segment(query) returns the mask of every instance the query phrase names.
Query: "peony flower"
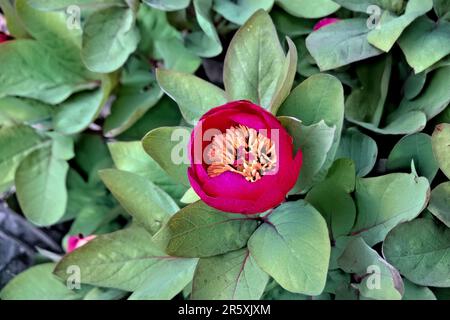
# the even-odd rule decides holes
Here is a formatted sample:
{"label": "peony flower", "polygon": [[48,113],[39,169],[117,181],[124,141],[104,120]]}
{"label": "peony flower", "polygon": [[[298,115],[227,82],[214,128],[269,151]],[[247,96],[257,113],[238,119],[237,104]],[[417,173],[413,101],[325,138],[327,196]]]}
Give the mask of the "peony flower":
{"label": "peony flower", "polygon": [[336,23],[340,21],[340,19],[334,18],[323,18],[325,19],[321,19],[313,28],[314,31],[316,31],[328,25]]}
{"label": "peony flower", "polygon": [[203,116],[192,132],[189,147],[189,153],[191,164],[188,170],[188,177],[191,185],[200,198],[210,206],[226,212],[252,214],[264,212],[278,205],[285,200],[286,194],[293,188],[299,174],[302,162],[302,154],[300,149],[294,157],[293,150],[293,140],[275,116],[258,106],[248,101],[235,101],[212,109]]}
{"label": "peony flower", "polygon": [[95,235],[91,235],[86,237],[81,236],[83,235],[80,235],[76,236],[69,236],[68,241],[67,252],[69,253],[80,247],[84,245],[95,238],[96,237]]}

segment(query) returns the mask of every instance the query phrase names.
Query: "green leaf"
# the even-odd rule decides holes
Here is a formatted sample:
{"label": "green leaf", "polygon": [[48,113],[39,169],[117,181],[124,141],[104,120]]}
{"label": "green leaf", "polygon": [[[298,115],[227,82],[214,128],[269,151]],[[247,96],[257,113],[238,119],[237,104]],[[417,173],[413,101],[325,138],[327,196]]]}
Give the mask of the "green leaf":
{"label": "green leaf", "polygon": [[422,133],[417,133],[412,135],[406,136],[399,141],[394,147],[389,155],[386,166],[388,170],[397,171],[403,169],[409,169],[411,166],[411,162],[413,159],[414,164],[420,175],[424,176],[431,182],[434,178],[438,170],[438,164],[434,156],[432,149],[431,137],[429,135]]}
{"label": "green leaf", "polygon": [[294,0],[276,0],[277,4],[285,10],[292,15],[299,17],[306,18],[319,18],[327,16],[333,13],[338,10],[340,6],[331,0],[317,0],[313,1],[303,0],[298,1]]}
{"label": "green leaf", "polygon": [[418,74],[413,74],[415,73],[410,74],[410,75],[405,82],[404,86],[404,90],[405,98],[409,100],[411,100],[418,96],[421,93],[425,86],[427,78],[427,72],[425,71]]}
{"label": "green leaf", "polygon": [[286,39],[289,49],[284,62],[283,67],[283,73],[278,82],[276,91],[276,95],[272,99],[271,104],[271,112],[276,115],[278,109],[288,96],[291,90],[293,84],[297,69],[297,61],[298,57],[297,52],[295,45],[290,38],[287,37]]}
{"label": "green leaf", "polygon": [[6,65],[2,64],[1,74],[4,92],[0,92],[0,96],[7,94],[38,99],[51,104],[59,103],[66,99],[71,93],[96,86],[95,80],[98,76],[87,71],[82,62],[80,55],[81,34],[80,30],[68,30],[66,13],[60,12],[45,12],[37,10],[28,5],[27,0],[20,0],[15,2],[17,14],[29,34],[38,41],[28,40],[13,41],[2,47],[0,54],[2,60]]}
{"label": "green leaf", "polygon": [[189,124],[196,124],[203,114],[215,107],[225,104],[227,99],[224,91],[218,87],[208,82],[193,75],[168,70],[158,69],[157,72],[157,77],[158,83],[164,92],[177,102],[184,118]]}
{"label": "green leaf", "polygon": [[348,287],[350,284],[351,278],[350,274],[345,273],[341,270],[330,270],[327,277],[327,282],[324,291],[333,294],[337,295],[336,294],[338,291],[343,289],[343,287]]}
{"label": "green leaf", "polygon": [[144,3],[150,6],[159,10],[169,11],[173,11],[185,9],[189,5],[190,1],[191,0],[144,0]]}
{"label": "green leaf", "polygon": [[32,267],[14,277],[0,292],[0,299],[5,300],[77,300],[82,298],[84,291],[82,290],[70,290],[65,284],[52,274],[55,264],[53,263],[44,263]]}
{"label": "green leaf", "polygon": [[429,219],[419,219],[406,223],[400,225],[391,231],[386,238],[383,244],[383,252],[385,257],[392,265],[398,269],[401,274],[414,283],[423,286],[446,287],[450,287],[450,270],[448,267],[450,263],[450,229]]}
{"label": "green leaf", "polygon": [[433,6],[433,0],[411,0],[407,2],[405,12],[400,17],[386,10],[382,15],[378,23],[378,26],[368,34],[368,39],[369,43],[386,52],[390,51],[399,37],[400,37],[403,31],[416,19],[431,10]]}
{"label": "green leaf", "polygon": [[335,238],[332,244],[330,258],[329,266],[329,270],[332,271],[339,270],[338,262],[337,262],[339,257],[340,257],[346,248],[348,243],[355,237],[349,236],[341,236]]}
{"label": "green leaf", "polygon": [[450,80],[450,66],[440,68],[434,72],[430,82],[420,96],[412,100],[403,99],[398,109],[388,117],[388,121],[392,121],[392,119],[397,118],[405,113],[416,111],[420,111],[426,114],[428,120],[434,117],[443,111],[450,103],[450,92],[448,89],[448,83]]}
{"label": "green leaf", "polygon": [[363,64],[357,67],[356,72],[361,83],[361,87],[352,91],[346,101],[345,108],[345,118],[351,122],[363,122],[370,123],[376,126],[380,124],[389,87],[392,65],[392,59],[390,55],[376,60],[370,64]]}
{"label": "green leaf", "polygon": [[414,68],[415,73],[420,73],[440,60],[450,53],[450,22],[443,20],[436,22],[424,16],[413,23],[404,33],[398,42],[407,59],[408,64]]}
{"label": "green leaf", "polygon": [[154,272],[149,275],[142,284],[131,295],[128,299],[131,300],[170,300],[186,287],[192,280],[196,268],[196,264],[193,259],[178,259],[173,262],[165,266],[164,272]]}
{"label": "green leaf", "polygon": [[326,177],[326,181],[330,182],[341,188],[348,193],[354,192],[355,187],[355,183],[356,175],[354,162],[350,159],[344,159],[340,158],[342,159],[335,160],[333,164],[330,168]]}
{"label": "green leaf", "polygon": [[[99,236],[82,247],[65,256],[55,268],[55,274],[61,278],[66,279],[70,276],[66,272],[69,266],[77,265],[80,269],[82,282],[98,286],[121,289],[127,291],[137,291],[136,296],[144,298],[171,299],[191,280],[193,269],[197,263],[197,259],[174,258],[166,255],[153,241],[151,236],[145,229],[138,227],[132,227],[109,234]],[[159,282],[158,279],[166,279],[168,273],[172,275],[171,281]],[[151,278],[158,286],[157,290],[152,289],[152,282],[147,283]]]}
{"label": "green leaf", "polygon": [[21,163],[17,169],[15,176],[16,190],[16,194],[20,205],[26,217],[36,225],[45,226],[56,223],[65,213],[67,202],[66,175],[69,167],[66,161],[68,159],[67,154],[63,153],[57,141],[49,146],[45,146],[30,153]]}
{"label": "green leaf", "polygon": [[367,42],[367,35],[370,30],[366,24],[366,19],[356,18],[353,19],[347,19],[320,29],[311,33],[306,39],[306,45],[309,51],[317,63],[321,71],[330,70],[379,55],[383,52]]}
{"label": "green leaf", "polygon": [[139,7],[136,23],[142,35],[146,35],[146,37],[141,37],[139,45],[139,51],[147,53],[153,56],[155,55],[154,48],[154,42],[157,41],[172,38],[176,38],[180,36],[179,32],[169,22],[167,18],[167,13],[163,11],[155,9],[149,6],[143,5]]}
{"label": "green leaf", "polygon": [[45,138],[37,133],[36,131],[29,127],[24,125],[19,125],[17,126],[10,126],[0,127],[0,148],[2,151],[0,154],[0,186],[6,186],[13,183],[15,172],[21,161],[35,149],[42,146],[45,142]]}
{"label": "green leaf", "polygon": [[102,301],[111,300],[120,300],[125,297],[128,293],[124,291],[115,289],[103,288],[96,287],[89,290],[89,291],[83,298],[83,300],[98,300]]}
{"label": "green leaf", "polygon": [[312,189],[307,195],[305,200],[316,208],[322,215],[325,219],[327,223],[331,238],[335,239],[340,236],[344,236],[349,234],[354,224],[356,216],[356,210],[354,202],[350,195],[339,186],[327,180]]}
{"label": "green leaf", "polygon": [[336,126],[337,131],[341,131],[344,113],[344,95],[342,85],[338,79],[327,74],[318,74],[310,77],[293,89],[291,93],[281,107],[277,115],[294,117],[300,120],[306,125],[316,124],[323,120],[329,126]]}
{"label": "green leaf", "polygon": [[406,279],[403,279],[404,287],[404,293],[402,301],[403,300],[436,300],[436,297],[432,291],[427,287],[419,286],[413,283]]}
{"label": "green leaf", "polygon": [[296,193],[300,192],[305,193],[316,183],[323,180],[327,170],[326,163],[328,157],[332,146],[332,141],[335,134],[335,127],[329,127],[322,121],[316,124],[308,126],[303,125],[299,120],[289,117],[279,117],[280,121],[294,140],[294,150],[301,150],[303,158],[302,167],[300,174],[294,187],[290,193]]}
{"label": "green leaf", "polygon": [[238,31],[234,36],[231,42],[226,55],[223,75],[225,90],[230,101],[245,99],[259,105],[268,110],[272,110],[272,106],[273,98],[278,94],[280,78],[285,78],[284,66],[285,56],[281,46],[274,26],[268,14],[262,10],[258,10]]}
{"label": "green leaf", "polygon": [[106,169],[99,172],[101,179],[126,211],[131,215],[153,235],[167,222],[171,215],[178,211],[178,207],[174,201],[162,190],[147,179],[136,174],[130,172],[113,169]]}
{"label": "green leaf", "polygon": [[283,288],[292,292],[313,295],[318,295],[324,290],[330,254],[330,243],[326,223],[321,215],[310,205],[301,200],[296,202],[285,203],[275,209],[266,217],[266,221],[257,229],[248,242],[248,247],[252,256],[260,267],[277,281]]}
{"label": "green leaf", "polygon": [[41,45],[35,40],[17,40],[4,43],[0,51],[0,81],[2,84],[0,87],[0,97],[11,95],[36,99],[51,104],[57,104],[63,101],[67,98],[74,92],[96,87],[96,83],[92,79],[90,75],[79,72],[80,67],[77,62],[68,61],[53,51]]}
{"label": "green leaf", "polygon": [[186,186],[190,186],[187,176],[187,169],[189,165],[189,161],[187,157],[187,148],[190,136],[190,129],[183,127],[161,127],[151,131],[143,138],[142,143],[145,151],[175,180]]}
{"label": "green leaf", "polygon": [[108,144],[109,149],[115,165],[119,170],[132,172],[148,179],[169,194],[174,199],[180,199],[183,195],[187,188],[185,186],[181,185],[168,176],[168,175],[144,150],[140,141],[131,141],[129,142],[113,142]]}
{"label": "green leaf", "polygon": [[98,170],[106,168],[111,167],[112,163],[111,158],[109,154],[107,146],[103,138],[99,135],[85,133],[81,135],[75,147],[76,155],[75,161],[77,166],[85,173],[88,178],[90,182],[100,180],[97,174]]}
{"label": "green leaf", "polygon": [[401,276],[397,270],[378,255],[378,253],[367,245],[362,238],[355,238],[349,242],[345,250],[338,260],[339,267],[346,272],[354,274],[362,278],[362,282],[352,285],[358,289],[360,294],[366,298],[380,300],[401,300],[404,291],[404,287]]}
{"label": "green leaf", "polygon": [[113,6],[126,6],[124,0],[28,0],[28,3],[33,7],[40,10],[51,11],[58,10],[62,10],[72,5],[76,5],[82,8],[99,8]]}
{"label": "green leaf", "polygon": [[447,0],[433,0],[434,4],[434,9],[438,17],[449,20],[450,6],[450,2]]}
{"label": "green leaf", "polygon": [[63,219],[67,220],[75,218],[66,236],[83,234],[84,235],[100,234],[114,231],[118,228],[113,228],[111,222],[121,214],[125,213],[121,207],[115,205],[117,203],[112,201],[112,196],[106,192],[106,188],[102,185],[97,183],[94,185],[87,183],[72,168],[68,174],[67,182],[68,190],[68,201],[66,213]]}
{"label": "green leaf", "polygon": [[291,37],[295,37],[309,34],[313,29],[315,22],[311,20],[299,18],[292,16],[288,14],[284,11],[279,9],[274,8],[270,13],[272,19],[275,25],[278,32],[287,36]]}
{"label": "green leaf", "polygon": [[46,135],[51,138],[52,146],[51,144],[52,149],[52,153],[55,157],[59,159],[68,160],[72,159],[75,155],[74,150],[74,142],[72,137],[63,135],[59,133],[55,132],[46,132]]}
{"label": "green leaf", "polygon": [[351,160],[347,159],[340,159],[335,161],[333,165],[328,172],[327,178],[312,189],[304,199],[316,208],[326,220],[331,239],[336,239],[341,236],[345,236],[349,234],[355,222],[356,214],[356,207],[349,193],[353,192],[355,188],[355,166]]}
{"label": "green leaf", "polygon": [[306,196],[305,200],[316,208],[326,220],[331,239],[336,239],[341,236],[345,236],[349,234],[354,224],[356,215],[356,208],[353,200],[349,194],[354,191],[355,185],[355,167],[352,161],[348,159],[339,159],[334,162],[332,167],[329,169],[328,174],[325,180],[314,187]]}
{"label": "green leaf", "polygon": [[163,126],[176,126],[181,123],[182,117],[177,104],[172,99],[165,95],[164,95],[159,102],[142,116],[135,124],[118,136],[118,140],[140,140],[145,134],[154,129]]}
{"label": "green leaf", "polygon": [[87,128],[97,117],[105,103],[106,103],[113,88],[113,78],[105,77],[102,84],[102,87],[93,91],[86,91],[73,96],[68,100],[59,105],[53,119],[53,126],[56,131],[66,134],[72,134],[80,132]]}
{"label": "green leaf", "polygon": [[200,259],[194,276],[192,292],[192,300],[259,300],[263,293],[269,278],[267,274],[259,268],[254,259],[247,248],[233,251],[223,255]]}
{"label": "green leaf", "polygon": [[380,134],[387,135],[402,135],[415,133],[420,131],[424,129],[427,121],[427,117],[425,113],[421,111],[416,111],[412,110],[404,113],[399,113],[394,116],[392,116],[384,127],[380,128],[372,124],[358,121],[352,121],[356,124],[366,129]]}
{"label": "green leaf", "polygon": [[107,136],[115,136],[125,131],[135,123],[150,109],[155,106],[164,94],[157,84],[155,75],[149,71],[150,67],[148,63],[132,57],[125,66],[121,75],[121,85],[116,94],[116,99],[112,102],[111,109],[111,113],[105,121],[103,129]]}
{"label": "green leaf", "polygon": [[201,64],[201,59],[187,48],[183,44],[182,40],[177,38],[171,38],[169,39],[159,40],[155,42],[155,48],[157,56],[164,60],[164,67],[181,72],[190,73],[194,73],[198,69]]}
{"label": "green leaf", "polygon": [[268,12],[272,7],[274,3],[274,0],[240,0],[236,1],[230,0],[214,0],[214,5],[213,9],[227,20],[239,25],[243,25],[245,23],[250,19],[253,14],[262,9]]}
{"label": "green leaf", "polygon": [[128,8],[111,7],[96,11],[90,15],[83,28],[83,37],[82,58],[87,67],[92,71],[102,73],[108,73],[119,69],[126,61],[131,53],[135,51],[140,38],[139,33],[135,25],[135,15],[132,10]]}
{"label": "green leaf", "polygon": [[[332,139],[332,144],[328,152],[326,160],[323,164],[321,174],[318,178],[322,178],[326,171],[332,164],[334,160],[340,140],[344,117],[344,98],[343,87],[339,80],[332,76],[325,74],[317,74],[305,80],[292,91],[280,108],[278,115],[294,117],[298,119],[307,126],[315,125],[322,121],[330,128],[335,127],[334,134],[330,134],[328,138]],[[326,149],[326,145],[318,145],[314,147]]]}
{"label": "green leaf", "polygon": [[182,72],[191,73],[195,72],[201,63],[201,59],[196,55],[185,47],[184,41],[188,40],[176,29],[168,21],[166,12],[154,9],[148,6],[143,5],[139,7],[136,23],[142,36],[138,47],[138,51],[146,56],[149,56],[156,60],[162,60],[165,68],[171,69]]}
{"label": "green leaf", "polygon": [[427,204],[430,190],[429,184],[427,179],[423,177],[418,177],[413,174],[399,173],[394,173],[378,177],[368,178],[358,178],[356,182],[356,193],[355,191],[357,210],[358,213],[356,223],[353,229],[353,233],[362,237],[370,247],[384,240],[388,232],[400,223],[414,219],[424,209]]}
{"label": "green leaf", "polygon": [[368,6],[375,5],[383,9],[395,12],[399,12],[402,10],[405,0],[332,0],[339,4],[343,7],[352,11],[360,12],[368,14]]}
{"label": "green leaf", "polygon": [[180,202],[187,204],[190,204],[200,200],[200,198],[195,192],[193,188],[189,188],[180,200]]}
{"label": "green leaf", "polygon": [[376,142],[370,137],[362,133],[357,128],[349,128],[343,132],[338,150],[336,154],[336,158],[347,158],[352,159],[355,164],[357,177],[363,177],[369,173],[373,169],[378,155],[378,150]]}
{"label": "green leaf", "polygon": [[449,154],[450,145],[449,140],[450,142],[450,124],[443,123],[437,126],[434,131],[432,137],[432,149],[440,168],[446,176],[450,179],[450,158]]}
{"label": "green leaf", "polygon": [[448,227],[450,228],[450,182],[442,183],[432,190],[430,202],[427,209]]}
{"label": "green leaf", "polygon": [[189,257],[206,257],[223,254],[228,252],[242,248],[247,244],[247,241],[258,225],[258,220],[245,215],[226,213],[212,208],[199,201],[182,209],[172,217],[165,227],[154,237],[166,246],[166,252],[172,256]]}
{"label": "green leaf", "polygon": [[212,20],[211,8],[213,4],[213,0],[193,0],[197,22],[201,30],[189,33],[186,38],[186,47],[201,57],[212,57],[216,56],[222,52],[222,46],[214,24]]}
{"label": "green leaf", "polygon": [[20,123],[25,123],[32,124],[46,121],[50,119],[53,112],[52,107],[34,100],[15,98],[17,97],[5,97],[0,99],[0,126],[9,126]]}
{"label": "green leaf", "polygon": [[19,18],[30,35],[42,45],[58,54],[59,57],[68,62],[76,63],[81,70],[82,64],[80,56],[81,38],[82,30],[74,28],[69,30],[67,22],[68,18],[65,12],[45,12],[33,8],[27,0],[16,0],[15,5],[16,11]]}

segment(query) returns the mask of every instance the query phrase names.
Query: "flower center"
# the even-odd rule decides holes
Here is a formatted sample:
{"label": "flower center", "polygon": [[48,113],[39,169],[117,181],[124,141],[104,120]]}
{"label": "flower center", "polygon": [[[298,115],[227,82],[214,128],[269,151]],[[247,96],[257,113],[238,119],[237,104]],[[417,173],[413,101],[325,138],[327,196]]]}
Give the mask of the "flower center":
{"label": "flower center", "polygon": [[208,176],[215,177],[227,171],[233,172],[242,175],[248,182],[255,182],[270,171],[274,169],[277,161],[277,157],[274,143],[268,138],[254,129],[239,124],[239,126],[228,128],[225,133],[214,135],[212,141],[206,148],[205,156],[208,164],[207,170]]}

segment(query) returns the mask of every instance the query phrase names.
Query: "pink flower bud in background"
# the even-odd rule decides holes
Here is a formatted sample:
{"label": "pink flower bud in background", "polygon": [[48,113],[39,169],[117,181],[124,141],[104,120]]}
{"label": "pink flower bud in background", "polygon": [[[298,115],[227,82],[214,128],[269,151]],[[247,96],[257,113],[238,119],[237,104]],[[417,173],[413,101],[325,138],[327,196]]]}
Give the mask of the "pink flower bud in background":
{"label": "pink flower bud in background", "polygon": [[69,236],[68,241],[67,252],[69,253],[80,247],[84,245],[95,238],[96,236],[97,235],[92,235],[85,237],[81,236],[83,235],[80,235],[76,236]]}
{"label": "pink flower bud in background", "polygon": [[10,37],[7,34],[0,32],[0,44],[8,41],[9,39],[10,41]]}
{"label": "pink flower bud in background", "polygon": [[3,15],[0,14],[0,44],[7,41],[11,39],[11,38],[9,35],[8,29],[7,27],[6,20]]}
{"label": "pink flower bud in background", "polygon": [[334,18],[325,18],[321,20],[314,26],[313,30],[316,31],[328,25],[336,23],[340,21],[340,19]]}

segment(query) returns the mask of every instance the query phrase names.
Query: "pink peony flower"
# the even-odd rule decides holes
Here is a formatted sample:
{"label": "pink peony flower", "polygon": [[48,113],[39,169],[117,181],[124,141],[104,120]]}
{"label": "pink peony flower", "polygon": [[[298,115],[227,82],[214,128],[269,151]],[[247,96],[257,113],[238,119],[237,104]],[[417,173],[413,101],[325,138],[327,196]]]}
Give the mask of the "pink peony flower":
{"label": "pink peony flower", "polygon": [[81,236],[83,235],[80,235],[76,236],[69,236],[68,241],[67,252],[69,253],[80,247],[84,245],[95,238],[96,236],[97,235],[92,235],[85,237]]}
{"label": "pink peony flower", "polygon": [[314,27],[313,30],[316,31],[328,25],[336,23],[340,21],[340,19],[334,18],[323,18],[325,19],[321,19]]}
{"label": "pink peony flower", "polygon": [[192,132],[189,147],[191,165],[188,170],[188,176],[191,186],[203,201],[210,206],[226,212],[252,214],[264,212],[278,205],[285,200],[286,194],[293,188],[299,174],[302,162],[302,154],[300,149],[294,157],[293,148],[293,140],[275,116],[258,106],[248,101],[241,100],[228,103],[212,109],[203,116]]}

